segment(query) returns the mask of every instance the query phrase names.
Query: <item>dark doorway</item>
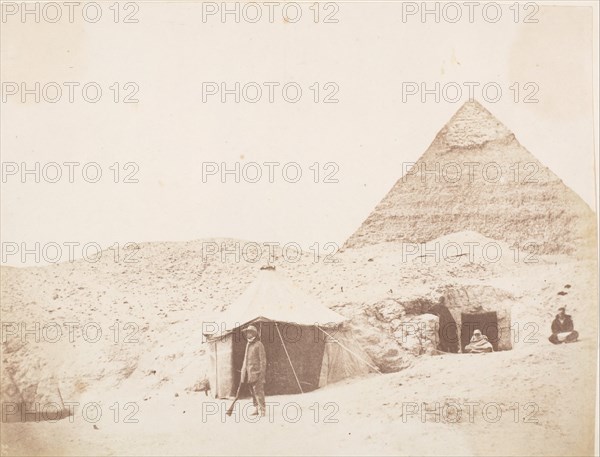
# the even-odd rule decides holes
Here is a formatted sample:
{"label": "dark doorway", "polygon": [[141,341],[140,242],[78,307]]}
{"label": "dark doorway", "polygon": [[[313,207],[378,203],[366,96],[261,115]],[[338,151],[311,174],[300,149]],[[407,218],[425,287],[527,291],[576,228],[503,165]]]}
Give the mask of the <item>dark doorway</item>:
{"label": "dark doorway", "polygon": [[461,351],[464,352],[465,346],[469,343],[475,329],[479,329],[488,339],[488,340],[492,345],[494,351],[498,351],[499,333],[500,335],[497,316],[497,312],[485,312],[483,313],[465,314],[464,312],[461,316]]}
{"label": "dark doorway", "polygon": [[[267,359],[267,368],[265,390],[266,395],[294,394],[301,392],[288,359],[288,355],[292,362],[303,392],[315,390],[318,386],[325,346],[325,341],[317,327],[267,321],[251,323],[258,329],[261,340],[264,346]],[[246,340],[240,329],[235,329],[233,337],[233,352],[232,357],[234,373],[234,385],[236,389],[239,383],[242,365],[245,352]],[[245,396],[249,396],[249,391],[243,388],[241,393]]]}
{"label": "dark doorway", "polygon": [[459,349],[458,327],[450,311],[444,304],[444,300],[441,299],[439,303],[431,307],[426,313],[437,315],[439,319],[438,322],[438,328],[439,340],[438,349],[443,352],[453,353],[457,353]]}

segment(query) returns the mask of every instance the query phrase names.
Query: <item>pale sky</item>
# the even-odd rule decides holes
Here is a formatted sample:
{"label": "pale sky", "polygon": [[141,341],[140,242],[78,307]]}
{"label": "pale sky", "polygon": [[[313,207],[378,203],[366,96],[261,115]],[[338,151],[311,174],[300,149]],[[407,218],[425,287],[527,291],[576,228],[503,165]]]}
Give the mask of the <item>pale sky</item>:
{"label": "pale sky", "polygon": [[[117,242],[181,241],[212,237],[232,237],[258,241],[343,244],[402,175],[403,163],[417,161],[449,118],[468,98],[465,82],[494,83],[504,90],[498,103],[487,102],[476,88],[476,98],[515,134],[519,142],[595,209],[598,125],[597,10],[593,1],[582,7],[542,6],[535,15],[537,23],[514,22],[506,2],[499,22],[489,23],[476,13],[474,22],[421,22],[416,14],[403,23],[401,3],[337,3],[336,23],[314,23],[309,3],[301,4],[303,16],[297,23],[285,22],[277,9],[273,21],[221,23],[217,15],[202,22],[202,3],[138,2],[137,24],[114,23],[106,3],[100,23],[88,23],[76,16],[74,22],[22,22],[10,16],[1,24],[1,76],[7,101],[1,105],[0,138],[2,162],[49,163],[80,162],[72,184],[65,174],[59,183],[20,182],[19,175],[7,177],[1,191],[2,242],[95,242],[105,247]],[[58,103],[20,101],[20,94],[7,96],[6,82],[33,83],[96,82],[104,91],[98,104],[85,102],[76,88],[74,103],[69,103],[66,87]],[[215,176],[202,183],[202,163],[278,162],[274,183],[268,183],[265,166],[259,183],[223,183]],[[202,100],[202,82],[225,82],[232,88],[235,82],[277,82],[274,103],[268,103],[266,87],[259,102],[221,103],[217,95]],[[402,102],[402,82],[453,84],[466,88],[458,102],[411,97]],[[136,162],[138,184],[113,183],[111,164]],[[123,86],[130,81],[139,87],[136,104],[113,103],[111,86],[118,81],[121,87],[120,98],[130,91]],[[335,163],[337,183],[313,183],[312,163],[319,162],[323,181],[326,163]],[[98,162],[104,174],[98,183],[85,183],[79,170],[87,162]],[[289,161],[299,164],[304,174],[297,184],[284,181],[280,169]],[[296,82],[304,92],[296,104],[283,101],[281,85]],[[319,81],[320,99],[337,86],[337,104],[314,103],[310,87]],[[523,103],[526,83],[538,88],[534,103]],[[518,101],[513,100],[515,83],[521,88]],[[12,257],[7,264],[21,265],[21,259]]]}

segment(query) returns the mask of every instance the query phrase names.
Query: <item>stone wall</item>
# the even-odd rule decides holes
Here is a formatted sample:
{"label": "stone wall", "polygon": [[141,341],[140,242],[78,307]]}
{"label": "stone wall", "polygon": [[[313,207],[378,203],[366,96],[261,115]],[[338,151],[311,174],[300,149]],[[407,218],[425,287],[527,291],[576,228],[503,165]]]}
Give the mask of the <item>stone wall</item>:
{"label": "stone wall", "polygon": [[[459,338],[461,338],[461,328],[462,320],[461,318],[463,313],[471,314],[487,312],[496,312],[498,321],[498,350],[508,350],[512,349],[511,310],[515,300],[511,294],[503,290],[495,288],[491,286],[463,286],[461,287],[448,287],[444,290],[443,295],[446,301],[446,305],[457,323],[459,332]],[[494,329],[488,329],[487,333],[492,333]],[[486,329],[481,329],[486,334]]]}

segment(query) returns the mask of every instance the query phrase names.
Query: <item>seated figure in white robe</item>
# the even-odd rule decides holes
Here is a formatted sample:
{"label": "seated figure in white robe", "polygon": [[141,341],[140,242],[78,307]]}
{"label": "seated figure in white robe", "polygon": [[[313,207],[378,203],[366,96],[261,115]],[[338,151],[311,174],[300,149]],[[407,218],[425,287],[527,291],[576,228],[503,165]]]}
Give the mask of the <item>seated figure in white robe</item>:
{"label": "seated figure in white robe", "polygon": [[464,353],[480,353],[493,352],[493,346],[488,340],[487,336],[483,335],[479,329],[476,329],[474,332],[469,344],[465,346]]}

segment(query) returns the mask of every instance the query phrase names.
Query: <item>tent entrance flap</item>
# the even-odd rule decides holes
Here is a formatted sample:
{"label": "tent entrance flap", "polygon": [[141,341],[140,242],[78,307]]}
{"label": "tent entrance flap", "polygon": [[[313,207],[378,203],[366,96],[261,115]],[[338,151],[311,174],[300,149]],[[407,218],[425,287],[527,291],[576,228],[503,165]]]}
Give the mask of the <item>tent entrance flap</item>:
{"label": "tent entrance flap", "polygon": [[[319,379],[325,346],[324,338],[319,338],[319,330],[313,326],[302,326],[280,322],[262,321],[253,323],[259,330],[267,359],[267,368],[265,390],[265,395],[295,394],[315,390],[319,385]],[[237,386],[240,381],[246,342],[240,327],[231,332],[233,379],[233,386]],[[243,393],[247,395],[246,390],[242,389]]]}
{"label": "tent entrance flap", "polygon": [[300,391],[300,393],[304,393],[302,389],[301,384],[299,380],[296,372],[293,365],[286,347],[285,342],[282,336],[278,326],[275,323],[275,327],[277,331],[284,350],[289,363],[293,373],[295,379]]}

